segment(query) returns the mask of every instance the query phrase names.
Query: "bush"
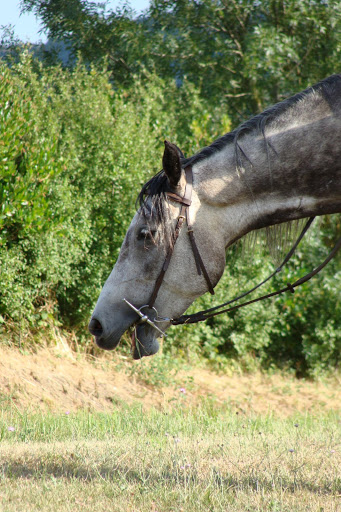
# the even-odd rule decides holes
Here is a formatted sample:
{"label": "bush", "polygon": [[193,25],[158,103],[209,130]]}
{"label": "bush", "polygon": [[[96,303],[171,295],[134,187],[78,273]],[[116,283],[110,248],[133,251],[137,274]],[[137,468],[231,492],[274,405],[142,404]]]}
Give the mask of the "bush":
{"label": "bush", "polygon": [[0,298],[0,314],[17,320],[19,313],[35,326],[37,309],[42,311],[48,302],[65,325],[84,326],[104,281],[112,269],[125,233],[134,213],[136,196],[143,183],[160,168],[164,138],[169,137],[176,142],[187,139],[187,149],[192,149],[196,142],[187,137],[199,100],[192,88],[177,91],[175,83],[165,84],[160,78],[150,75],[147,89],[137,77],[130,90],[112,90],[107,72],[87,68],[80,63],[71,71],[56,67],[47,68],[32,58],[27,51],[23,51],[17,63],[12,63],[11,68],[0,62],[2,99],[0,140],[1,170],[0,194],[1,204],[1,234],[0,247],[2,288]]}

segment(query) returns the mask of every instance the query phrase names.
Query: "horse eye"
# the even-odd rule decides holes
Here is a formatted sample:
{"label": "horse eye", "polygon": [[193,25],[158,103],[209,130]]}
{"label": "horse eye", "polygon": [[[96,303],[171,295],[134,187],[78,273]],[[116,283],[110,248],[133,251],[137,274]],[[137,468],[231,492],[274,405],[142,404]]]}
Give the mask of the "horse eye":
{"label": "horse eye", "polygon": [[151,230],[145,227],[143,229],[142,227],[137,236],[138,241],[139,240],[154,240],[155,235],[156,231],[155,230]]}

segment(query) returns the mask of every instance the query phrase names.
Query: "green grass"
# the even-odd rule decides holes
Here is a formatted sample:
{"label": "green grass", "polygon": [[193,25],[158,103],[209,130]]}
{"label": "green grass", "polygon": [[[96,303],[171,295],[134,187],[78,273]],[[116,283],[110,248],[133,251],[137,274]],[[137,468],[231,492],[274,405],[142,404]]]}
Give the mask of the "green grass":
{"label": "green grass", "polygon": [[58,414],[31,412],[20,413],[12,404],[4,405],[0,419],[0,512],[35,511],[120,511],[124,512],[207,511],[270,511],[274,512],[341,511],[341,436],[340,419],[335,413],[317,417],[308,415],[287,419],[280,419],[273,416],[242,416],[218,407],[214,401],[207,401],[195,408],[186,407],[186,396],[171,409],[143,411],[140,406],[128,407],[121,403],[111,414],[85,412]]}

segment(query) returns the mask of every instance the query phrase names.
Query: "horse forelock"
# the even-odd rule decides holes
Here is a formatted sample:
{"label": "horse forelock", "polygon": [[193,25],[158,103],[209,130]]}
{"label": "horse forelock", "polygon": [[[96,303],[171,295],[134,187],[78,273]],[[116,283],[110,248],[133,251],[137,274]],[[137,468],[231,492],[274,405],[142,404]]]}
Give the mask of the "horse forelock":
{"label": "horse forelock", "polygon": [[149,197],[159,197],[163,195],[168,191],[170,191],[169,184],[167,177],[163,170],[161,170],[155,175],[147,182],[143,185],[137,199],[137,205],[142,208],[148,198]]}
{"label": "horse forelock", "polygon": [[174,232],[170,225],[170,219],[168,205],[167,192],[171,191],[168,179],[163,170],[161,170],[146,183],[142,187],[136,202],[136,206],[139,207],[139,215],[143,217],[148,224],[158,225],[161,229],[161,238],[166,245],[168,246],[172,245]]}

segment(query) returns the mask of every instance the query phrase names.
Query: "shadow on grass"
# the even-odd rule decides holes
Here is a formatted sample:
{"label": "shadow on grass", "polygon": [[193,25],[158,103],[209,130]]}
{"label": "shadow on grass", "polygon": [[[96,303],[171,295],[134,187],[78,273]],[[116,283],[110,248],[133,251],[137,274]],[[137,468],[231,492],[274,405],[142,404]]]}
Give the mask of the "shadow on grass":
{"label": "shadow on grass", "polygon": [[241,491],[266,492],[278,491],[294,493],[304,490],[316,495],[341,495],[341,479],[337,478],[329,483],[317,485],[302,478],[295,482],[289,477],[268,478],[263,475],[246,475],[239,478],[213,470],[208,481],[206,477],[201,477],[195,469],[187,472],[172,467],[164,468],[159,472],[155,469],[143,468],[139,471],[131,469],[128,465],[110,465],[106,463],[97,465],[85,465],[75,461],[62,461],[62,463],[46,462],[40,464],[35,460],[23,462],[15,461],[1,464],[0,469],[3,479],[43,479],[56,478],[81,481],[90,483],[100,479],[112,484],[116,484],[144,485],[148,484],[152,487],[168,484],[187,487],[210,484],[218,490],[222,488],[230,490],[237,489]]}

